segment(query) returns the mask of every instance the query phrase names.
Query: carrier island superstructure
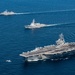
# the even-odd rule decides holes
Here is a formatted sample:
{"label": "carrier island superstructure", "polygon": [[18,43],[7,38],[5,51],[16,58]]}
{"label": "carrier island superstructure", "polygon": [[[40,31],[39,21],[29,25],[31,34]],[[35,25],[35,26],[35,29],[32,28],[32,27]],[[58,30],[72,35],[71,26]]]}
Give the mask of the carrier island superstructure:
{"label": "carrier island superstructure", "polygon": [[75,54],[75,42],[72,42],[68,43],[70,42],[65,42],[65,40],[63,34],[60,34],[59,37],[59,39],[57,40],[55,45],[49,45],[42,47],[38,47],[33,50],[25,52],[24,52],[21,54],[19,55],[26,58],[24,59],[27,61],[32,61],[45,60],[49,59],[52,60],[66,57],[70,56]]}

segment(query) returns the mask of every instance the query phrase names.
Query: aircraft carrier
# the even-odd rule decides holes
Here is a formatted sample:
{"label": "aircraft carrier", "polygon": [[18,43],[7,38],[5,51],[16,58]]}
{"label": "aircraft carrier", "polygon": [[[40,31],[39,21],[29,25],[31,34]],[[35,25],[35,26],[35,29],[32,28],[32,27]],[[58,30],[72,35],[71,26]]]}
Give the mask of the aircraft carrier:
{"label": "aircraft carrier", "polygon": [[24,51],[21,55],[20,53],[20,56],[25,57],[25,60],[31,62],[32,61],[45,60],[49,59],[52,60],[61,58],[61,59],[65,57],[66,58],[67,57],[75,54],[75,42],[72,42],[68,43],[70,42],[65,42],[65,40],[63,34],[60,34],[59,37],[59,39],[57,40],[55,45],[49,45],[42,47],[38,47],[33,50],[25,52]]}

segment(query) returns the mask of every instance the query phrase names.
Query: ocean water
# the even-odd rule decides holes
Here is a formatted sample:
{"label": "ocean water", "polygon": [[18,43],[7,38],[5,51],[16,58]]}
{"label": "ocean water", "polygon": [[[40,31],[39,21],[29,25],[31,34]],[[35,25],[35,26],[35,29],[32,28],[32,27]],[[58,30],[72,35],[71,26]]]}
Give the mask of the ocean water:
{"label": "ocean water", "polygon": [[[25,63],[23,58],[18,55],[21,54],[21,53],[29,50],[29,51],[37,47],[43,46],[51,44],[55,44],[55,41],[58,39],[59,35],[59,34],[63,33],[65,38],[66,42],[75,42],[75,0],[8,0],[10,1],[4,0],[0,0],[0,12],[2,12],[7,9],[7,10],[12,11],[19,13],[25,13],[29,12],[29,14],[18,15],[6,16],[0,16],[0,75],[61,75],[75,75],[75,58],[74,56],[67,60],[55,61],[41,61],[29,63]],[[24,28],[25,25],[29,25],[32,21],[34,19],[38,22],[46,24],[57,24],[57,26],[53,26],[36,29],[32,30],[28,30]],[[11,62],[6,62],[6,60],[11,60]],[[33,13],[34,12],[36,13]],[[42,13],[39,13],[40,12]],[[58,25],[59,24],[61,25]]]}

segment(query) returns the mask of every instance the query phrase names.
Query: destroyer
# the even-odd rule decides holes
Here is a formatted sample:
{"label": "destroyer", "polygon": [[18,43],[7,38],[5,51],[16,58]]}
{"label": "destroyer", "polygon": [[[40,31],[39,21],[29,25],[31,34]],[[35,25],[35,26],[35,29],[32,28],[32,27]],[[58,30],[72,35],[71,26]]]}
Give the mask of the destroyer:
{"label": "destroyer", "polygon": [[19,55],[26,58],[26,61],[33,61],[44,60],[48,59],[52,60],[62,58],[66,57],[65,58],[67,57],[75,54],[75,42],[69,42],[71,43],[65,42],[63,34],[61,34],[60,33],[59,38],[56,42],[56,45],[50,45],[42,47],[38,47],[33,50],[27,52],[23,52],[23,53]]}
{"label": "destroyer", "polygon": [[4,16],[13,15],[16,14],[12,11],[8,12],[10,11],[6,10],[4,12],[0,13],[0,15],[6,15]]}
{"label": "destroyer", "polygon": [[34,18],[32,22],[30,25],[25,26],[25,28],[31,29],[44,27],[47,25],[44,24],[36,23]]}

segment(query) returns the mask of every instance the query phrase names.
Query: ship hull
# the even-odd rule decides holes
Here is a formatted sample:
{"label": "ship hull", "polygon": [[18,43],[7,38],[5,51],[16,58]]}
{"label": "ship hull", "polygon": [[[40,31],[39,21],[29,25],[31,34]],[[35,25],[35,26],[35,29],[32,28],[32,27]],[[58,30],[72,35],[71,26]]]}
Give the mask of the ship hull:
{"label": "ship hull", "polygon": [[66,58],[71,57],[75,54],[75,50],[70,51],[61,53],[53,54],[43,54],[43,56],[38,56],[40,55],[34,56],[33,56],[25,58],[25,61],[31,62],[35,61],[44,60],[50,60],[54,61],[57,60],[61,60],[65,58],[68,59]]}

